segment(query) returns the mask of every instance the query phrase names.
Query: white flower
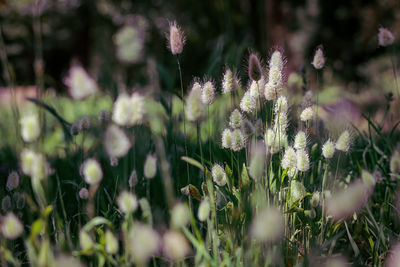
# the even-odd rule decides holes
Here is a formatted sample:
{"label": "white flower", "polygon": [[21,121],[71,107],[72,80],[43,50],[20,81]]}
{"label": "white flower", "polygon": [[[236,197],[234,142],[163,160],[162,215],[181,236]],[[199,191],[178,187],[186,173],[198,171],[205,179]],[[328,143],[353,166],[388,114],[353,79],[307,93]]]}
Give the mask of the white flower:
{"label": "white flower", "polygon": [[350,134],[348,130],[345,130],[339,137],[336,143],[336,149],[344,152],[348,152],[350,147]]}
{"label": "white flower", "polygon": [[296,168],[297,164],[297,159],[295,150],[291,147],[289,146],[285,151],[283,158],[282,157],[281,165],[283,169],[292,168]]}
{"label": "white flower", "polygon": [[299,149],[301,150],[297,150],[296,154],[297,160],[297,169],[300,171],[304,172],[308,171],[310,167],[309,162],[309,158],[308,153],[303,149]]}
{"label": "white flower", "polygon": [[312,107],[308,107],[306,108],[302,111],[302,112],[300,116],[301,121],[304,121],[305,122],[313,119],[314,115],[314,111]]}
{"label": "white flower", "polygon": [[197,82],[196,81],[193,85],[191,90],[186,100],[186,105],[185,112],[186,117],[189,121],[194,122],[202,119],[205,115],[205,106],[202,101],[202,90],[201,85]]}
{"label": "white flower", "polygon": [[249,90],[245,92],[245,93],[241,100],[240,105],[241,110],[247,113],[253,113],[256,109],[256,98],[252,96],[250,91]]}
{"label": "white flower", "polygon": [[227,148],[231,148],[232,146],[233,141],[232,138],[232,131],[229,129],[225,129],[222,134],[222,147]]}
{"label": "white flower", "polygon": [[119,244],[117,239],[114,235],[110,230],[107,230],[105,234],[105,249],[107,253],[111,254],[115,254],[117,253],[119,248]]}
{"label": "white flower", "polygon": [[2,233],[5,238],[10,239],[12,240],[17,238],[23,233],[24,229],[23,225],[17,217],[11,211],[4,216],[3,221],[0,228]]}
{"label": "white flower", "polygon": [[114,157],[119,158],[125,156],[128,152],[131,146],[131,144],[128,138],[124,132],[124,131],[119,128],[118,126],[111,124],[107,129],[105,135],[104,141],[104,145],[108,155],[111,157]]}
{"label": "white flower", "polygon": [[260,211],[255,217],[252,223],[251,228],[251,236],[258,241],[263,242],[274,242],[279,240],[283,236],[284,228],[284,222],[283,217],[280,210],[274,207],[268,207]]}
{"label": "white flower", "polygon": [[334,154],[335,150],[335,143],[330,140],[327,140],[323,146],[322,149],[322,153],[325,158],[328,159],[332,158]]}
{"label": "white flower", "polygon": [[298,150],[301,149],[305,149],[307,145],[307,138],[305,132],[301,131],[299,131],[296,135],[295,139],[294,148]]}
{"label": "white flower", "polygon": [[175,21],[169,24],[169,32],[168,39],[169,43],[168,45],[170,50],[173,55],[177,55],[182,53],[184,44],[185,44],[185,37],[183,32],[176,22]]}
{"label": "white flower", "polygon": [[245,143],[245,139],[241,130],[237,129],[235,129],[232,133],[232,147],[231,145],[232,150],[237,151],[239,151],[244,148]]}
{"label": "white flower", "polygon": [[118,206],[121,211],[126,214],[132,213],[132,212],[136,211],[136,210],[138,206],[138,201],[136,196],[131,193],[127,191],[124,191],[120,193],[117,199]]}
{"label": "white flower", "polygon": [[35,162],[36,154],[34,151],[25,148],[21,153],[21,157],[20,155],[21,161],[21,166],[22,172],[26,175],[31,175],[34,162]]}
{"label": "white flower", "polygon": [[236,109],[231,113],[230,118],[230,120],[229,124],[231,128],[236,129],[241,127],[243,122],[243,120],[242,115],[238,109]]}
{"label": "white flower", "polygon": [[103,173],[100,165],[95,159],[89,158],[83,163],[83,169],[82,167],[83,173],[82,171],[84,178],[85,182],[89,184],[99,184],[103,176]]}
{"label": "white flower", "polygon": [[117,124],[121,126],[131,126],[139,124],[142,122],[144,115],[144,97],[137,93],[133,93],[132,96],[128,96],[127,94],[123,93],[118,96],[118,97],[115,103],[114,103],[112,120]]}
{"label": "white flower", "polygon": [[188,209],[186,205],[182,203],[178,203],[180,204],[176,204],[172,210],[171,215],[171,224],[172,228],[177,229],[179,229],[186,226],[189,222],[190,218],[190,214]]}
{"label": "white flower", "polygon": [[169,258],[173,260],[180,260],[190,252],[190,247],[185,237],[180,233],[172,231],[169,231],[164,234],[163,239],[163,248],[165,255]]}
{"label": "white flower", "polygon": [[220,186],[224,186],[227,182],[226,174],[224,169],[218,164],[214,164],[214,165],[212,168],[212,175],[214,182]]}
{"label": "white flower", "polygon": [[214,103],[215,99],[215,89],[214,85],[211,81],[207,81],[202,87],[202,92],[201,96],[202,100],[202,103],[206,105],[210,105]]}
{"label": "white flower", "polygon": [[141,266],[145,266],[149,258],[158,251],[160,239],[159,235],[149,226],[144,224],[139,223],[135,223],[132,228],[129,232],[127,236],[125,236],[126,240],[126,248],[137,265]]}
{"label": "white flower", "polygon": [[314,56],[313,60],[311,64],[313,65],[315,69],[322,69],[324,67],[326,59],[325,60],[324,54],[322,48],[319,47],[316,51],[314,55]]}
{"label": "white flower", "polygon": [[23,116],[20,120],[21,128],[21,135],[24,141],[27,142],[32,142],[36,140],[40,135],[41,130],[39,121],[38,116],[36,113],[30,113],[32,114],[27,114]]}
{"label": "white flower", "polygon": [[85,230],[81,230],[79,234],[79,243],[82,250],[87,250],[91,249],[94,245],[94,242],[90,236]]}
{"label": "white flower", "polygon": [[70,95],[75,99],[80,100],[92,95],[97,92],[98,88],[95,82],[81,66],[74,66],[70,68],[68,78],[67,76],[64,82],[68,87]]}
{"label": "white flower", "polygon": [[198,209],[198,217],[200,221],[206,221],[208,219],[210,212],[210,204],[208,198],[204,198],[201,202]]}
{"label": "white flower", "polygon": [[145,162],[144,169],[144,176],[149,179],[151,179],[155,177],[157,170],[157,159],[154,155],[148,154]]}

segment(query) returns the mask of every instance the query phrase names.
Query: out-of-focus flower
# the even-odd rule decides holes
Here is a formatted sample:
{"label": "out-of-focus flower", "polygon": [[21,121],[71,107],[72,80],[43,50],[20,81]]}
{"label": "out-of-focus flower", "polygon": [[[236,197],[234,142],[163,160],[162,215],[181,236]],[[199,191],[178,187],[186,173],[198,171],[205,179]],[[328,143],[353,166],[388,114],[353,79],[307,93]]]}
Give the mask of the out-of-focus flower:
{"label": "out-of-focus flower", "polygon": [[136,63],[142,60],[144,51],[144,34],[138,28],[131,25],[125,25],[115,34],[113,39],[116,46],[116,55],[118,59],[122,62],[127,63]]}
{"label": "out-of-focus flower", "polygon": [[126,237],[126,244],[127,248],[126,248],[129,252],[135,263],[140,266],[144,266],[151,256],[157,252],[158,250],[160,239],[159,235],[149,226],[144,224],[139,223],[135,223],[134,225]]}
{"label": "out-of-focus flower", "polygon": [[10,191],[17,188],[19,185],[20,178],[18,173],[15,171],[14,171],[10,173],[7,180],[6,187],[7,190]]}
{"label": "out-of-focus flower", "polygon": [[114,103],[112,120],[117,124],[121,126],[131,126],[139,124],[142,122],[144,115],[144,97],[138,93],[134,93],[130,96],[122,92],[118,97],[115,103]]}
{"label": "out-of-focus flower", "polygon": [[322,69],[324,67],[326,60],[324,56],[324,55],[323,51],[321,47],[318,47],[316,51],[315,52],[313,60],[311,64],[313,65],[315,69]]}
{"label": "out-of-focus flower", "polygon": [[96,184],[100,183],[100,182],[103,177],[103,173],[100,165],[95,159],[89,158],[83,163],[82,171],[85,182],[92,185],[92,184]]}
{"label": "out-of-focus flower", "polygon": [[118,252],[119,246],[117,238],[114,235],[110,230],[107,230],[105,234],[105,248],[107,253],[111,254],[115,254]]}
{"label": "out-of-focus flower", "polygon": [[185,226],[189,223],[190,218],[190,214],[188,209],[186,205],[182,203],[177,203],[172,210],[171,215],[171,224],[172,228],[177,229],[179,229]]}
{"label": "out-of-focus flower", "polygon": [[5,238],[13,240],[14,239],[18,238],[23,232],[23,225],[17,217],[12,212],[8,212],[4,217],[0,227],[1,231],[1,232]]}
{"label": "out-of-focus flower", "polygon": [[111,157],[115,157],[119,158],[125,156],[128,152],[131,146],[131,143],[126,135],[122,129],[121,130],[118,126],[111,124],[107,129],[105,135],[104,141],[104,145],[108,155]]}
{"label": "out-of-focus flower", "polygon": [[210,212],[210,205],[209,200],[208,198],[204,198],[201,202],[198,209],[198,217],[200,221],[206,221],[208,219]]}
{"label": "out-of-focus flower", "polygon": [[149,179],[151,179],[155,177],[157,170],[157,159],[154,155],[148,154],[145,162],[144,169],[144,176]]}
{"label": "out-of-focus flower", "polygon": [[380,29],[379,27],[378,40],[379,45],[385,47],[390,45],[394,43],[395,38],[391,31],[388,30],[388,29],[381,27]]}
{"label": "out-of-focus flower", "polygon": [[171,259],[174,260],[179,260],[185,257],[190,251],[190,247],[185,237],[180,233],[172,231],[169,231],[164,234],[163,239],[163,250],[166,256]]}
{"label": "out-of-focus flower", "polygon": [[351,139],[350,134],[348,130],[345,130],[339,137],[336,143],[336,149],[344,152],[348,152],[349,151]]}
{"label": "out-of-focus flower", "polygon": [[36,140],[39,136],[41,131],[40,126],[38,115],[35,113],[29,113],[31,114],[26,114],[22,116],[20,120],[21,128],[21,135],[24,141],[27,142],[32,142]]}
{"label": "out-of-focus flower", "polygon": [[258,213],[253,220],[251,228],[251,236],[257,240],[261,242],[274,242],[279,240],[283,235],[284,226],[284,222],[282,214],[280,210],[276,208],[271,206],[272,207],[265,208]]}
{"label": "out-of-focus flower", "polygon": [[137,209],[138,205],[138,201],[136,196],[129,192],[125,191],[121,192],[117,199],[118,206],[121,211],[126,214],[132,213],[133,212]]}
{"label": "out-of-focus flower", "polygon": [[79,234],[79,243],[82,250],[87,250],[91,249],[94,245],[94,242],[90,236],[85,230],[81,230]]}
{"label": "out-of-focus flower", "polygon": [[194,122],[201,120],[205,115],[205,106],[202,101],[202,89],[201,85],[197,82],[195,82],[192,87],[190,92],[186,99],[186,104],[185,113],[186,117],[189,121]]}
{"label": "out-of-focus flower", "polygon": [[96,83],[82,67],[77,65],[73,65],[69,71],[69,75],[65,78],[64,83],[68,86],[70,95],[75,99],[80,100],[92,95],[98,91],[98,88]]}

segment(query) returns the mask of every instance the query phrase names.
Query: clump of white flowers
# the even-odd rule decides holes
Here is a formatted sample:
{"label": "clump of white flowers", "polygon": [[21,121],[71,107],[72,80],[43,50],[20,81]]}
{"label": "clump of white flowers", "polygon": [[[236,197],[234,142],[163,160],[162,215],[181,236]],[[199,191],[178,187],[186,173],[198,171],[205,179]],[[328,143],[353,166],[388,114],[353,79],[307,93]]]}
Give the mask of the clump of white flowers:
{"label": "clump of white flowers", "polygon": [[146,158],[145,164],[144,167],[144,176],[149,179],[151,179],[155,177],[157,170],[157,159],[154,155],[148,154]]}
{"label": "clump of white flowers", "polygon": [[385,47],[390,45],[394,43],[395,38],[391,31],[388,30],[388,29],[381,27],[379,29],[378,37],[378,41],[379,45]]}
{"label": "clump of white flowers", "polygon": [[4,237],[12,240],[17,238],[22,234],[24,229],[23,225],[17,217],[12,212],[8,212],[4,217],[0,227],[1,232]]}
{"label": "clump of white flowers", "polygon": [[301,121],[307,122],[308,121],[312,120],[315,114],[314,109],[312,107],[308,107],[304,109],[301,113],[300,117]]}
{"label": "clump of white flowers", "polygon": [[299,131],[296,135],[295,137],[294,148],[298,150],[299,149],[305,149],[307,145],[307,137],[304,131]]}
{"label": "clump of white flowers", "polygon": [[212,81],[208,81],[204,83],[202,87],[202,91],[201,98],[204,105],[210,105],[214,103],[215,99],[215,87]]}
{"label": "clump of white flowers", "polygon": [[86,160],[85,161],[82,166],[82,172],[85,182],[91,185],[94,185],[99,184],[103,177],[103,173],[100,164],[94,159],[90,158]]}
{"label": "clump of white flowers", "polygon": [[186,100],[186,105],[185,112],[186,117],[189,121],[194,122],[201,120],[205,115],[205,106],[202,101],[202,88],[200,84],[201,83],[195,82],[192,87]]}
{"label": "clump of white flowers", "polygon": [[32,142],[36,140],[40,136],[40,132],[41,132],[39,120],[38,115],[36,112],[31,112],[33,113],[26,114],[22,116],[20,120],[21,128],[21,135],[24,141],[27,142]]}
{"label": "clump of white flowers", "polygon": [[236,109],[231,113],[230,117],[229,126],[233,129],[241,128],[243,121],[243,119],[242,115],[238,109]]}
{"label": "clump of white flowers", "polygon": [[131,193],[127,191],[124,191],[120,193],[117,199],[117,203],[120,210],[125,214],[129,214],[135,211],[137,211],[136,210],[138,206],[138,201],[136,196]]}
{"label": "clump of white flowers", "polygon": [[319,69],[318,70],[323,68],[325,64],[326,60],[324,56],[324,55],[321,45],[320,48],[319,46],[315,52],[313,60],[311,64],[313,65],[315,69]]}
{"label": "clump of white flowers", "polygon": [[212,168],[212,176],[215,183],[220,186],[224,186],[227,182],[227,179],[225,171],[223,167],[222,167],[218,164],[214,164]]}
{"label": "clump of white flowers", "polygon": [[284,228],[284,220],[281,211],[277,208],[271,206],[263,209],[257,214],[253,220],[251,227],[251,236],[260,242],[275,242],[279,240],[283,236]]}
{"label": "clump of white flowers", "polygon": [[118,126],[111,124],[107,129],[105,134],[104,143],[105,148],[107,153],[110,157],[114,157],[119,158],[125,156],[128,152],[131,146],[131,143],[126,135],[123,130],[118,127]]}
{"label": "clump of white flowers", "polygon": [[275,99],[280,96],[281,92],[282,92],[284,83],[283,82],[283,71],[284,65],[285,63],[281,52],[277,50],[276,49],[271,56],[269,63],[269,69],[268,82],[265,84],[264,93],[266,100],[271,100]]}
{"label": "clump of white flowers", "polygon": [[141,124],[143,120],[144,116],[145,109],[144,104],[144,97],[138,93],[134,93],[130,96],[125,93],[121,93],[114,104],[113,111],[112,120],[117,124],[121,126],[131,126]]}
{"label": "clump of white flowers", "polygon": [[73,65],[69,71],[69,75],[65,78],[64,83],[68,86],[70,95],[76,100],[80,100],[92,95],[98,91],[98,88],[96,83],[82,67],[77,65]]}
{"label": "clump of white flowers", "polygon": [[333,141],[329,140],[327,140],[323,146],[322,149],[322,153],[325,158],[328,159],[332,158],[334,154],[335,150],[335,143]]}
{"label": "clump of white flowers", "polygon": [[182,53],[184,44],[186,40],[183,32],[179,26],[177,25],[176,21],[169,23],[169,34],[167,35],[168,43],[168,47],[173,55],[177,55]]}
{"label": "clump of white flowers", "polygon": [[339,137],[336,142],[336,149],[344,152],[348,152],[350,147],[351,138],[350,134],[348,130],[345,130]]}

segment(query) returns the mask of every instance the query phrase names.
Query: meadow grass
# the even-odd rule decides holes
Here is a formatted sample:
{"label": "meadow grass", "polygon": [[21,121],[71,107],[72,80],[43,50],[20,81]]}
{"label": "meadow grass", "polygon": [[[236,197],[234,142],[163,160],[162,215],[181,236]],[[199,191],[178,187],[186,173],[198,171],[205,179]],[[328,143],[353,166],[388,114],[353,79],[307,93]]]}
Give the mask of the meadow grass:
{"label": "meadow grass", "polygon": [[[400,166],[398,122],[394,121],[391,131],[386,131],[367,114],[362,115],[368,123],[367,131],[361,131],[349,121],[342,123],[339,130],[328,130],[331,124],[318,116],[321,105],[319,94],[306,93],[301,104],[287,90],[285,65],[287,60],[280,48],[267,56],[268,67],[262,65],[258,55],[251,53],[246,81],[240,81],[235,70],[227,68],[220,79],[196,79],[190,84],[183,84],[179,56],[184,51],[185,39],[181,30],[173,23],[168,37],[171,59],[177,61],[179,95],[149,90],[121,90],[116,98],[108,97],[82,67],[72,66],[66,82],[73,99],[49,94],[43,88],[42,77],[38,76],[38,97],[25,100],[31,105],[24,109],[13,102],[13,109],[1,111],[9,128],[3,125],[5,136],[0,153],[0,161],[10,174],[1,185],[2,206],[0,258],[2,265],[63,266],[166,266],[383,266],[398,266],[400,253],[398,242],[398,185]],[[319,49],[310,71],[322,76],[325,62],[323,51]],[[3,67],[8,64],[3,52]],[[9,78],[10,91],[14,88]]]}

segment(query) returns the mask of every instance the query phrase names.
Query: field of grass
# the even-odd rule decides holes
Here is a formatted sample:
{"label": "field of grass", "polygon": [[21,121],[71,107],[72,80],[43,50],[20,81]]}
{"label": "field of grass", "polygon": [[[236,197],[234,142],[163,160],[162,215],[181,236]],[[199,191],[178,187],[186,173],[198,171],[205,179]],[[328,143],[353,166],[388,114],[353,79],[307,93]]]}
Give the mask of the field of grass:
{"label": "field of grass", "polygon": [[[332,99],[340,103],[345,94],[333,85],[323,83],[326,56],[321,48],[317,49],[309,68],[317,81],[310,86],[300,72],[289,76],[285,66],[289,60],[282,49],[271,50],[269,55],[250,53],[246,61],[247,73],[237,74],[238,66],[227,66],[218,77],[195,77],[190,84],[183,84],[181,73],[185,68],[179,58],[191,41],[185,41],[180,27],[172,23],[167,37],[172,60],[181,79],[174,94],[153,83],[145,88],[104,90],[80,65],[73,65],[64,81],[69,90],[69,97],[44,89],[42,73],[38,72],[35,96],[17,102],[17,90],[4,51],[1,58],[11,102],[1,106],[0,172],[9,174],[1,180],[0,261],[2,266],[316,266],[400,266],[399,218],[400,140],[398,99],[396,64],[392,64],[384,86],[387,102],[377,109],[382,113],[378,120],[370,111],[357,110],[358,118],[351,110],[344,115],[330,106]],[[384,32],[379,44],[389,49],[392,42],[390,33]],[[164,71],[159,68],[156,80],[168,80]],[[395,54],[388,51],[388,60],[396,61]]]}

